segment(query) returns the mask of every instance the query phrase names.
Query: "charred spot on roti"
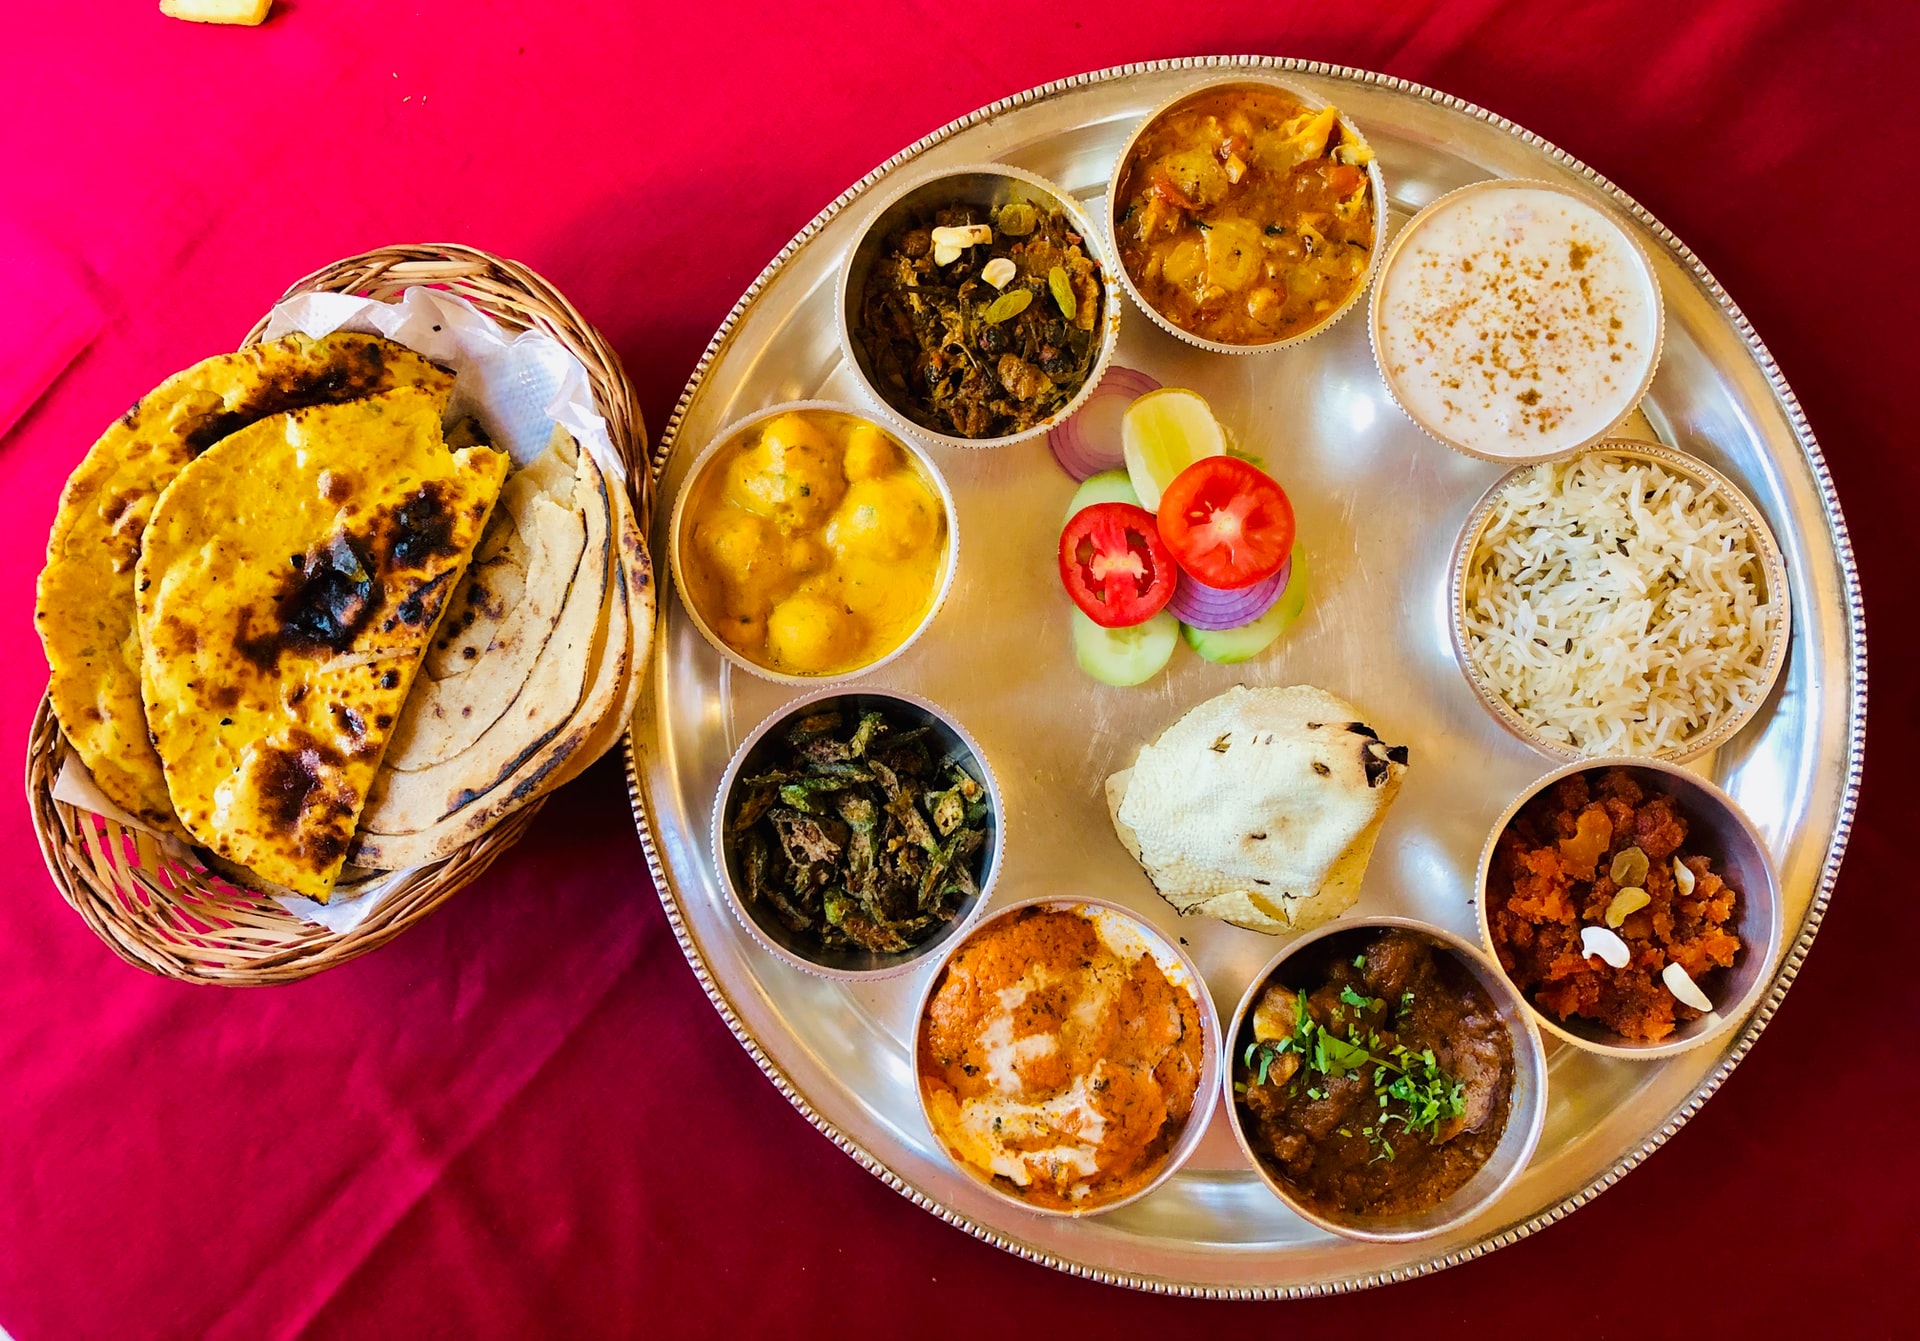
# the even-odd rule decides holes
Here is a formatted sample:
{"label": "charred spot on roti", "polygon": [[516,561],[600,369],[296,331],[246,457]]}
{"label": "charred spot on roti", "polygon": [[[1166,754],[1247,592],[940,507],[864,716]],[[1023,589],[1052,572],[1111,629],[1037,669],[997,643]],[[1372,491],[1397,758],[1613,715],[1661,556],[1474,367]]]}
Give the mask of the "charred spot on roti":
{"label": "charred spot on roti", "polygon": [[[392,511],[389,550],[395,564],[410,568],[423,566],[429,559],[453,554],[462,547],[455,540],[456,519],[448,502],[443,484],[436,481],[427,483]],[[487,500],[469,514],[476,520],[484,516],[491,500]]]}
{"label": "charred spot on roti", "polygon": [[1327,764],[1316,759],[1312,764],[1313,771],[1319,776],[1326,777],[1331,775],[1331,769]]}
{"label": "charred spot on roti", "polygon": [[400,676],[397,670],[389,669],[382,673],[379,679],[379,684],[382,689],[394,689],[399,683]]}
{"label": "charred spot on roti", "polygon": [[344,850],[350,826],[348,822],[358,799],[344,793],[337,773],[345,762],[344,755],[302,729],[294,729],[283,745],[262,747],[257,751],[254,776],[263,816],[281,835],[290,837],[317,830],[305,843],[310,851],[333,840],[328,859]]}
{"label": "charred spot on roti", "polygon": [[446,570],[423,584],[400,602],[396,608],[396,616],[402,622],[410,626],[430,624],[439,611],[446,589],[457,575],[454,570]]}
{"label": "charred spot on roti", "polygon": [[340,704],[334,704],[330,710],[345,733],[357,741],[363,739],[366,734],[366,725],[364,716],[354,708]]}
{"label": "charred spot on roti", "polygon": [[[219,410],[198,417],[182,437],[191,456],[197,456],[216,442],[261,419],[274,415],[366,398],[385,388],[387,381],[387,345],[382,340],[344,346],[334,361],[318,368],[291,368],[233,399]],[[128,420],[139,410],[138,402]]]}
{"label": "charred spot on roti", "polygon": [[263,670],[277,664],[284,650],[312,651],[320,648],[338,652],[346,650],[374,615],[381,592],[359,547],[346,534],[338,534],[284,579],[268,631],[260,636],[247,633],[251,610],[241,610],[241,632],[234,642],[241,655]]}
{"label": "charred spot on roti", "polygon": [[182,653],[190,653],[199,647],[199,633],[192,625],[170,614],[164,622],[167,635],[172,646]]}

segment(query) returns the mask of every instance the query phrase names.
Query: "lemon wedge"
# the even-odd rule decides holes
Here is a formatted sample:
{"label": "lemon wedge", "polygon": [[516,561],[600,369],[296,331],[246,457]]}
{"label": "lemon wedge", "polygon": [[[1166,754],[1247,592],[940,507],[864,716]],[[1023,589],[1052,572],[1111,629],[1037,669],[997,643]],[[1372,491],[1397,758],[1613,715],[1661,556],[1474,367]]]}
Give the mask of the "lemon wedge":
{"label": "lemon wedge", "polygon": [[1134,399],[1122,418],[1122,448],[1128,475],[1143,507],[1156,512],[1165,487],[1186,468],[1202,458],[1227,454],[1226,438],[1207,401],[1194,391],[1178,388],[1161,388]]}

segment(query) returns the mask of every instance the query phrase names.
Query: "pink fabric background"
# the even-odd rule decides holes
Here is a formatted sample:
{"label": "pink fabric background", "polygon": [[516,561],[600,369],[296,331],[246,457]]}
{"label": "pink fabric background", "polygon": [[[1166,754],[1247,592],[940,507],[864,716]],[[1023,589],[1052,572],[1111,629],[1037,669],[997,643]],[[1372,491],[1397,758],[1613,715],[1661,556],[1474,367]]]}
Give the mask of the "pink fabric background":
{"label": "pink fabric background", "polygon": [[289,281],[329,260],[389,241],[456,239],[523,259],[552,278],[619,347],[657,432],[712,330],[764,262],[828,200],[902,145],[983,103],[1053,78],[1137,59],[1235,50],[1319,58],[1417,79],[1501,112],[1599,167],[1688,240],[1747,311],[1801,395],[1845,498],[1874,616],[1878,694],[1862,820],[1820,945],[1762,1047],[1667,1151],[1571,1221],[1480,1263],[1360,1298],[1286,1305],[1210,1305],[1134,1295],[1053,1274],[1002,1254],[917,1211],[842,1156],[790,1109],[730,1039],[678,953],[644,873],[615,763],[599,765],[480,883],[390,948],[301,986],[252,992],[188,988],[138,974],[97,943],[51,889],[18,800],[0,812],[0,1323],[19,1341],[86,1337],[806,1335],[841,1327],[961,1336],[989,1317],[1112,1334],[1256,1327],[1442,1337],[1534,1330],[1617,1335],[1889,1335],[1912,1328],[1919,1179],[1912,961],[1920,931],[1908,861],[1916,747],[1912,694],[1915,319],[1913,11],[1808,0],[1756,2],[1262,6],[1211,3],[962,8],[924,1],[807,5],[287,0],[260,31],[192,27],[122,4],[14,6],[0,50],[0,288],[25,301],[0,332],[0,757],[17,760],[45,673],[30,627],[32,584],[61,481],[105,421],[171,370],[235,343]]}

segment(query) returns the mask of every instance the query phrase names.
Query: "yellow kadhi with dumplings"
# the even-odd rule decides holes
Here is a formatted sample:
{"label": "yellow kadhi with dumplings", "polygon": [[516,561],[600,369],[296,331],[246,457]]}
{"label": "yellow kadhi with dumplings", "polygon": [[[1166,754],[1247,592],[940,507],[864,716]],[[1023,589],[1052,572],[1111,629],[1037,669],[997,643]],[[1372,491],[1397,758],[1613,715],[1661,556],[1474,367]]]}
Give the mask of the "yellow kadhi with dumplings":
{"label": "yellow kadhi with dumplings", "polygon": [[950,540],[944,503],[907,452],[879,428],[845,413],[797,409],[777,416],[721,449],[691,488],[679,544],[684,594],[708,629],[729,648],[757,667],[792,676],[832,675],[862,668],[890,654],[916,632],[936,596]]}

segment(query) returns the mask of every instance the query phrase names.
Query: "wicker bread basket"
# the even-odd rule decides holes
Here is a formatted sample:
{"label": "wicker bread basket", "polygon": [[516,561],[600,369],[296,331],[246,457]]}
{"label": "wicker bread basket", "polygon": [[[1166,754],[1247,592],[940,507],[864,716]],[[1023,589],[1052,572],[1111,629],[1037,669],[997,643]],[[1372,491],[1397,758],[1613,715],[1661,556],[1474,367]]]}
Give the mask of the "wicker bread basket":
{"label": "wicker bread basket", "polygon": [[[406,873],[368,918],[340,935],[296,918],[267,896],[195,864],[170,859],[154,836],[59,801],[51,795],[62,757],[62,734],[45,695],[30,732],[25,783],[35,829],[49,871],[64,898],[101,939],[126,961],[156,974],[202,984],[259,985],[296,981],[375,949],[427,915],[476,877],[521,836],[543,803],[535,799],[450,857]],[[458,294],[511,330],[538,328],[560,341],[584,366],[613,445],[628,466],[627,485],[643,534],[647,530],[651,497],[644,430],[630,382],[610,346],[549,283],[522,265],[462,245],[430,244],[387,247],[335,263],[295,283],[284,297],[322,290],[394,301],[407,287],[428,286]],[[265,325],[264,316],[243,344],[258,343]]]}

